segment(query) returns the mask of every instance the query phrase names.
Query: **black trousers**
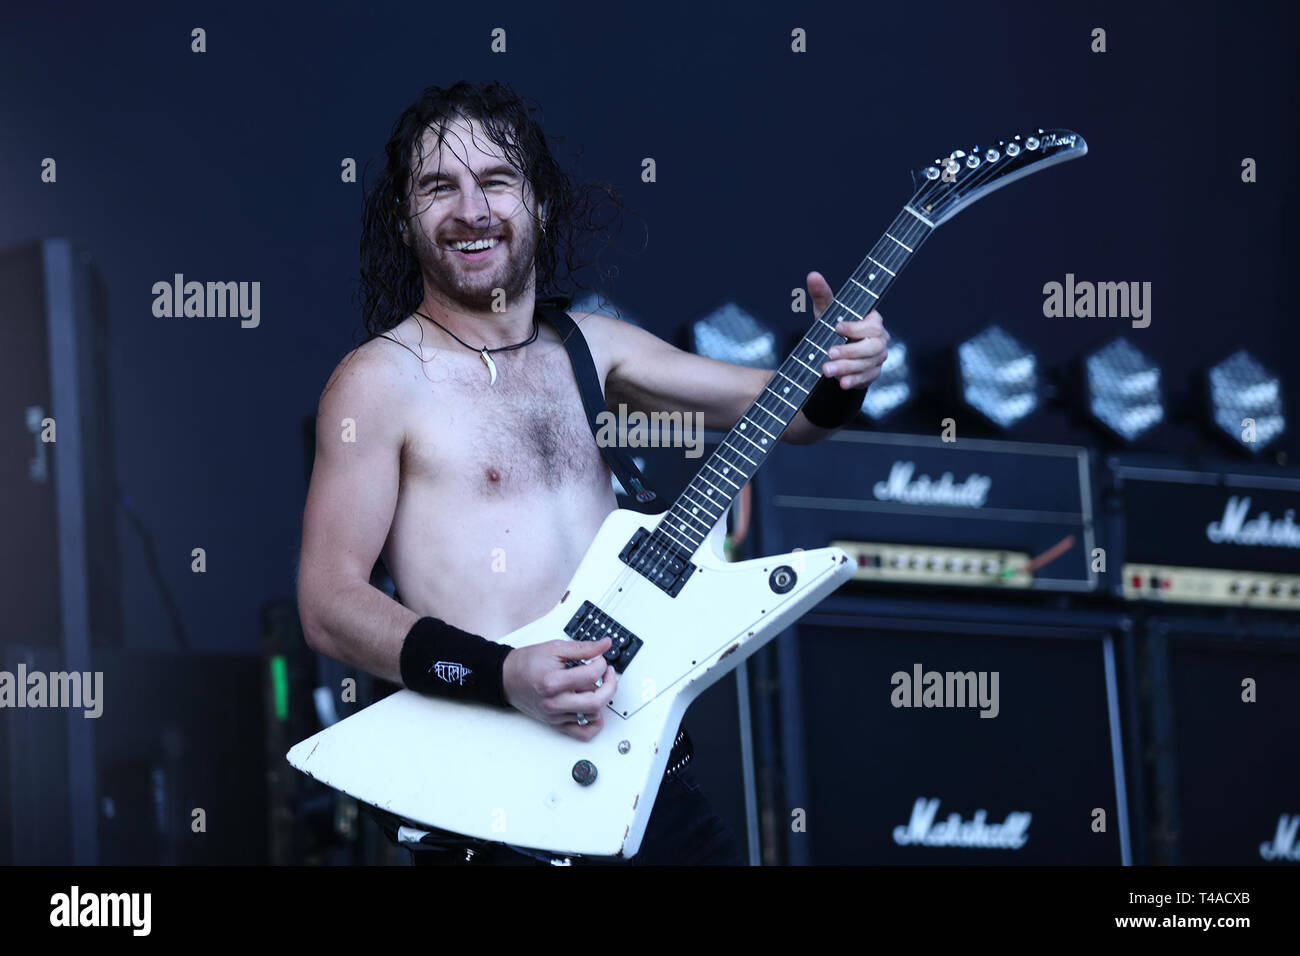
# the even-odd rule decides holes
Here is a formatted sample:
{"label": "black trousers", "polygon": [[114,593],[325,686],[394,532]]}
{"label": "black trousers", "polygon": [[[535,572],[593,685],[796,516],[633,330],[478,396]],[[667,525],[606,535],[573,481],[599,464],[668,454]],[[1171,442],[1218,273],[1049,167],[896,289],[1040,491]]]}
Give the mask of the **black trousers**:
{"label": "black trousers", "polygon": [[[715,813],[688,766],[663,779],[657,796],[640,849],[632,859],[611,864],[607,861],[572,858],[572,865],[697,866],[738,866],[747,865],[735,835]],[[552,865],[550,859],[526,854],[500,845],[489,844],[473,852],[469,858],[463,850],[411,849],[412,865],[500,865],[543,866]]]}

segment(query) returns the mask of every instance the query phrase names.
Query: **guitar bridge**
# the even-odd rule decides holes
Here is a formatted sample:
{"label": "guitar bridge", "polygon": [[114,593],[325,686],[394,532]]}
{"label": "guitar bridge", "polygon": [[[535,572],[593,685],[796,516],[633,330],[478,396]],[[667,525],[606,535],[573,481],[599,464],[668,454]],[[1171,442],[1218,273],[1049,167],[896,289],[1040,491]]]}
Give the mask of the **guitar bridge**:
{"label": "guitar bridge", "polygon": [[673,597],[677,595],[696,568],[682,548],[674,544],[659,544],[645,528],[639,528],[619,554],[620,560]]}
{"label": "guitar bridge", "polygon": [[569,637],[582,641],[598,641],[606,637],[611,637],[611,646],[603,655],[617,673],[622,673],[642,646],[643,641],[589,601],[584,602],[563,630]]}

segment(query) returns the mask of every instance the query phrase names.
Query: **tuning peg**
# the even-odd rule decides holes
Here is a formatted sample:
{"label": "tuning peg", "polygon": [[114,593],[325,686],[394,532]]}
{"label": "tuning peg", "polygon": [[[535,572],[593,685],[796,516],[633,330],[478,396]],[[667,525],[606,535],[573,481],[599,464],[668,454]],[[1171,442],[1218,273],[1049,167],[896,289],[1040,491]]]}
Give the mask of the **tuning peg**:
{"label": "tuning peg", "polygon": [[1026,148],[1032,151],[1037,149],[1039,147],[1040,143],[1039,139],[1034,136],[1029,136],[1025,142]]}
{"label": "tuning peg", "polygon": [[995,148],[989,148],[985,154],[985,159],[990,163],[995,163],[1001,156],[1000,152]]}
{"label": "tuning peg", "polygon": [[939,169],[935,166],[930,166],[925,171],[925,175],[927,179],[932,180],[938,179],[941,174]]}
{"label": "tuning peg", "polygon": [[1021,150],[1020,146],[1017,143],[1013,142],[1006,145],[1006,155],[1013,158],[1017,156]]}

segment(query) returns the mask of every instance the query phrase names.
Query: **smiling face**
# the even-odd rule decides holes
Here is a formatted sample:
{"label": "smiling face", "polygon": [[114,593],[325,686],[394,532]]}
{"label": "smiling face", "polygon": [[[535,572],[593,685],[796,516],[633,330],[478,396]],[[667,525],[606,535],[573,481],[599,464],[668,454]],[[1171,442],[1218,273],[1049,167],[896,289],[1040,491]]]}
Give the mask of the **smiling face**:
{"label": "smiling face", "polygon": [[449,306],[468,312],[492,312],[495,288],[504,290],[508,307],[534,286],[539,231],[532,213],[534,198],[525,177],[505,159],[477,120],[466,121],[456,116],[447,126],[440,144],[435,130],[426,130],[419,148],[412,158],[412,185],[404,242],[413,249],[419,261],[428,291]]}

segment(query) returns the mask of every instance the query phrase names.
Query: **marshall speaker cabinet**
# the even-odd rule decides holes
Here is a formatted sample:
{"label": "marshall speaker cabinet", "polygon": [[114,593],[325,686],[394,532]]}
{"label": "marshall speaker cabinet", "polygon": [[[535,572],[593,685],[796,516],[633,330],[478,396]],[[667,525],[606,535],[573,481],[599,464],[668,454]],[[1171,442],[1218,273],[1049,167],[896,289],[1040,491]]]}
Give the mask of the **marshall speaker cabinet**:
{"label": "marshall speaker cabinet", "polygon": [[783,806],[789,862],[820,864],[985,865],[1121,864],[1132,861],[1127,731],[1132,710],[1122,661],[1128,650],[1127,635],[1117,622],[1038,612],[1028,624],[1011,609],[981,609],[871,600],[847,594],[827,600],[780,640]]}
{"label": "marshall speaker cabinet", "polygon": [[1295,758],[1300,732],[1300,621],[1210,621],[1201,616],[1161,615],[1145,621],[1150,695],[1152,857],[1154,863],[1200,865],[1296,865],[1300,863],[1300,765]]}

